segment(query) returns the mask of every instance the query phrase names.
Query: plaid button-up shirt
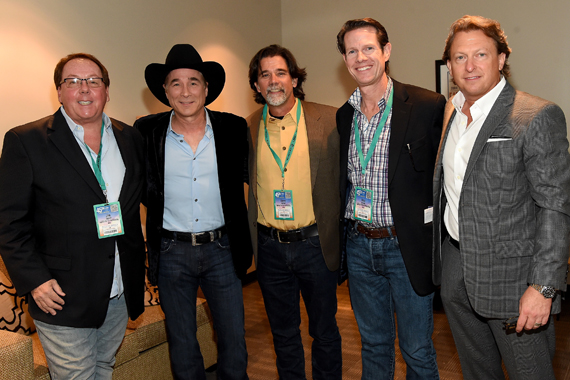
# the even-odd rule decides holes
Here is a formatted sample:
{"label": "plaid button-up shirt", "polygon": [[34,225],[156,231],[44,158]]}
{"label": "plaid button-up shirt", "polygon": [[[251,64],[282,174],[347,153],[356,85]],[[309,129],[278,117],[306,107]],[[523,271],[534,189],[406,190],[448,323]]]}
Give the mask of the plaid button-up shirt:
{"label": "plaid button-up shirt", "polygon": [[[362,168],[355,142],[355,129],[354,117],[352,122],[350,143],[348,155],[348,164],[347,173],[348,179],[352,184],[345,213],[345,219],[354,219],[355,186],[358,186],[373,191],[372,212],[372,223],[366,224],[367,227],[386,227],[394,224],[388,197],[388,170],[389,144],[392,112],[391,112],[381,133],[373,154],[367,166],[366,171],[362,175]],[[388,76],[388,82],[385,94],[378,104],[379,110],[369,121],[361,110],[362,95],[358,87],[347,101],[354,109],[354,115],[358,122],[362,147],[362,155],[366,156],[382,115],[386,108],[387,101],[393,88],[393,81]],[[361,220],[359,223],[365,224]]]}

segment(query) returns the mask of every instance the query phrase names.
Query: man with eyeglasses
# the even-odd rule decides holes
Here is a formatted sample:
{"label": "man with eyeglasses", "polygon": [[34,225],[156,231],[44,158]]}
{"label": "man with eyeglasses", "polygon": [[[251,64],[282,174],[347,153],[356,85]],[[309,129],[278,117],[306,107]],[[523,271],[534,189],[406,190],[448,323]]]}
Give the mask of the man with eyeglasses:
{"label": "man with eyeglasses", "polygon": [[90,378],[111,379],[116,352],[123,338],[129,316],[133,321],[143,312],[144,288],[144,262],[145,254],[139,214],[139,207],[143,182],[142,157],[142,138],[138,131],[106,115],[103,111],[109,97],[109,77],[106,69],[93,55],[78,53],[62,58],[55,68],[54,79],[61,107],[51,116],[12,129],[6,133],[0,163],[0,252],[19,296],[28,295],[29,312],[33,318],[45,353],[52,379]]}

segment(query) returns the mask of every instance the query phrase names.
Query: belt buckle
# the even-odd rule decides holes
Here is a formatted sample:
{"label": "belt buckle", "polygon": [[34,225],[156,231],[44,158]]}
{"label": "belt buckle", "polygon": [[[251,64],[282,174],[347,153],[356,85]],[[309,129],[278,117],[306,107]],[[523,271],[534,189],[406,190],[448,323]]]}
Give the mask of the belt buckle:
{"label": "belt buckle", "polygon": [[196,234],[192,233],[191,234],[192,242],[192,246],[194,246],[198,245],[196,241]]}
{"label": "belt buckle", "polygon": [[216,241],[215,240],[215,236],[214,231],[209,231],[210,238],[210,242]]}
{"label": "belt buckle", "polygon": [[278,238],[278,242],[281,243],[290,244],[290,242],[281,241],[280,235],[280,231],[276,230],[277,238]]}

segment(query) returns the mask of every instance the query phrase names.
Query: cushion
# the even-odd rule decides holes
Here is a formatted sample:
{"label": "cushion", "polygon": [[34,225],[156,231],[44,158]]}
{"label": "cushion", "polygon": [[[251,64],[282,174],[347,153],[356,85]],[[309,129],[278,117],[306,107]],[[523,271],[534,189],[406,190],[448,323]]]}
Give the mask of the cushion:
{"label": "cushion", "polygon": [[158,288],[157,286],[151,284],[145,276],[146,283],[145,288],[145,298],[144,302],[145,306],[153,306],[160,305],[159,295]]}
{"label": "cushion", "polygon": [[10,279],[0,270],[0,329],[28,335],[35,332],[35,326],[33,320],[27,312],[28,308],[28,304],[25,297],[19,297],[16,295],[16,291]]}

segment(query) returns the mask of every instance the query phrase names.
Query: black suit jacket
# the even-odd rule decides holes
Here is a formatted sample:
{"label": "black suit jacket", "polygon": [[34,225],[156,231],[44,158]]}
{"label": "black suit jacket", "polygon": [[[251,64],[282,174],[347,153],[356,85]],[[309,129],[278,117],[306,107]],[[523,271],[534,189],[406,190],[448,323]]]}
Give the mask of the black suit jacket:
{"label": "black suit jacket", "polygon": [[[393,108],[389,146],[388,175],[388,196],[401,251],[411,283],[416,293],[422,296],[429,294],[435,290],[431,277],[432,223],[424,223],[424,210],[432,205],[432,186],[434,165],[442,128],[445,99],[442,95],[414,86],[403,84],[393,80],[394,89]],[[354,109],[347,101],[337,112],[337,126],[339,130],[341,143],[340,154],[340,187],[342,203],[341,210],[341,220],[344,215],[351,184],[347,178],[348,155]],[[346,224],[341,222],[341,232],[346,242]]]}
{"label": "black suit jacket", "polygon": [[[218,170],[218,175],[223,213],[233,259],[235,271],[239,278],[243,278],[252,262],[252,247],[248,225],[243,183],[246,177],[244,173],[248,151],[246,131],[247,127],[245,120],[235,115],[207,110],[213,129]],[[150,282],[156,285],[158,276],[158,266],[164,209],[164,172],[166,135],[170,119],[170,111],[144,117],[136,121],[134,125],[143,135],[145,147],[146,177],[146,191],[143,197],[143,203],[147,208],[147,217],[146,226],[149,269],[148,276]]]}
{"label": "black suit jacket", "polygon": [[117,242],[129,316],[134,319],[144,311],[144,245],[139,214],[143,180],[142,161],[142,138],[136,130],[116,120],[112,120],[114,133],[126,170],[119,198],[125,234],[114,238],[98,239],[93,206],[105,202],[105,198],[93,172],[60,110],[53,115],[6,132],[0,164],[0,252],[19,295],[24,295],[50,279],[56,279],[65,293],[63,309],[53,316],[40,310],[30,295],[29,312],[33,318],[51,324],[75,327],[97,327],[104,323],[114,274],[115,246]]}

